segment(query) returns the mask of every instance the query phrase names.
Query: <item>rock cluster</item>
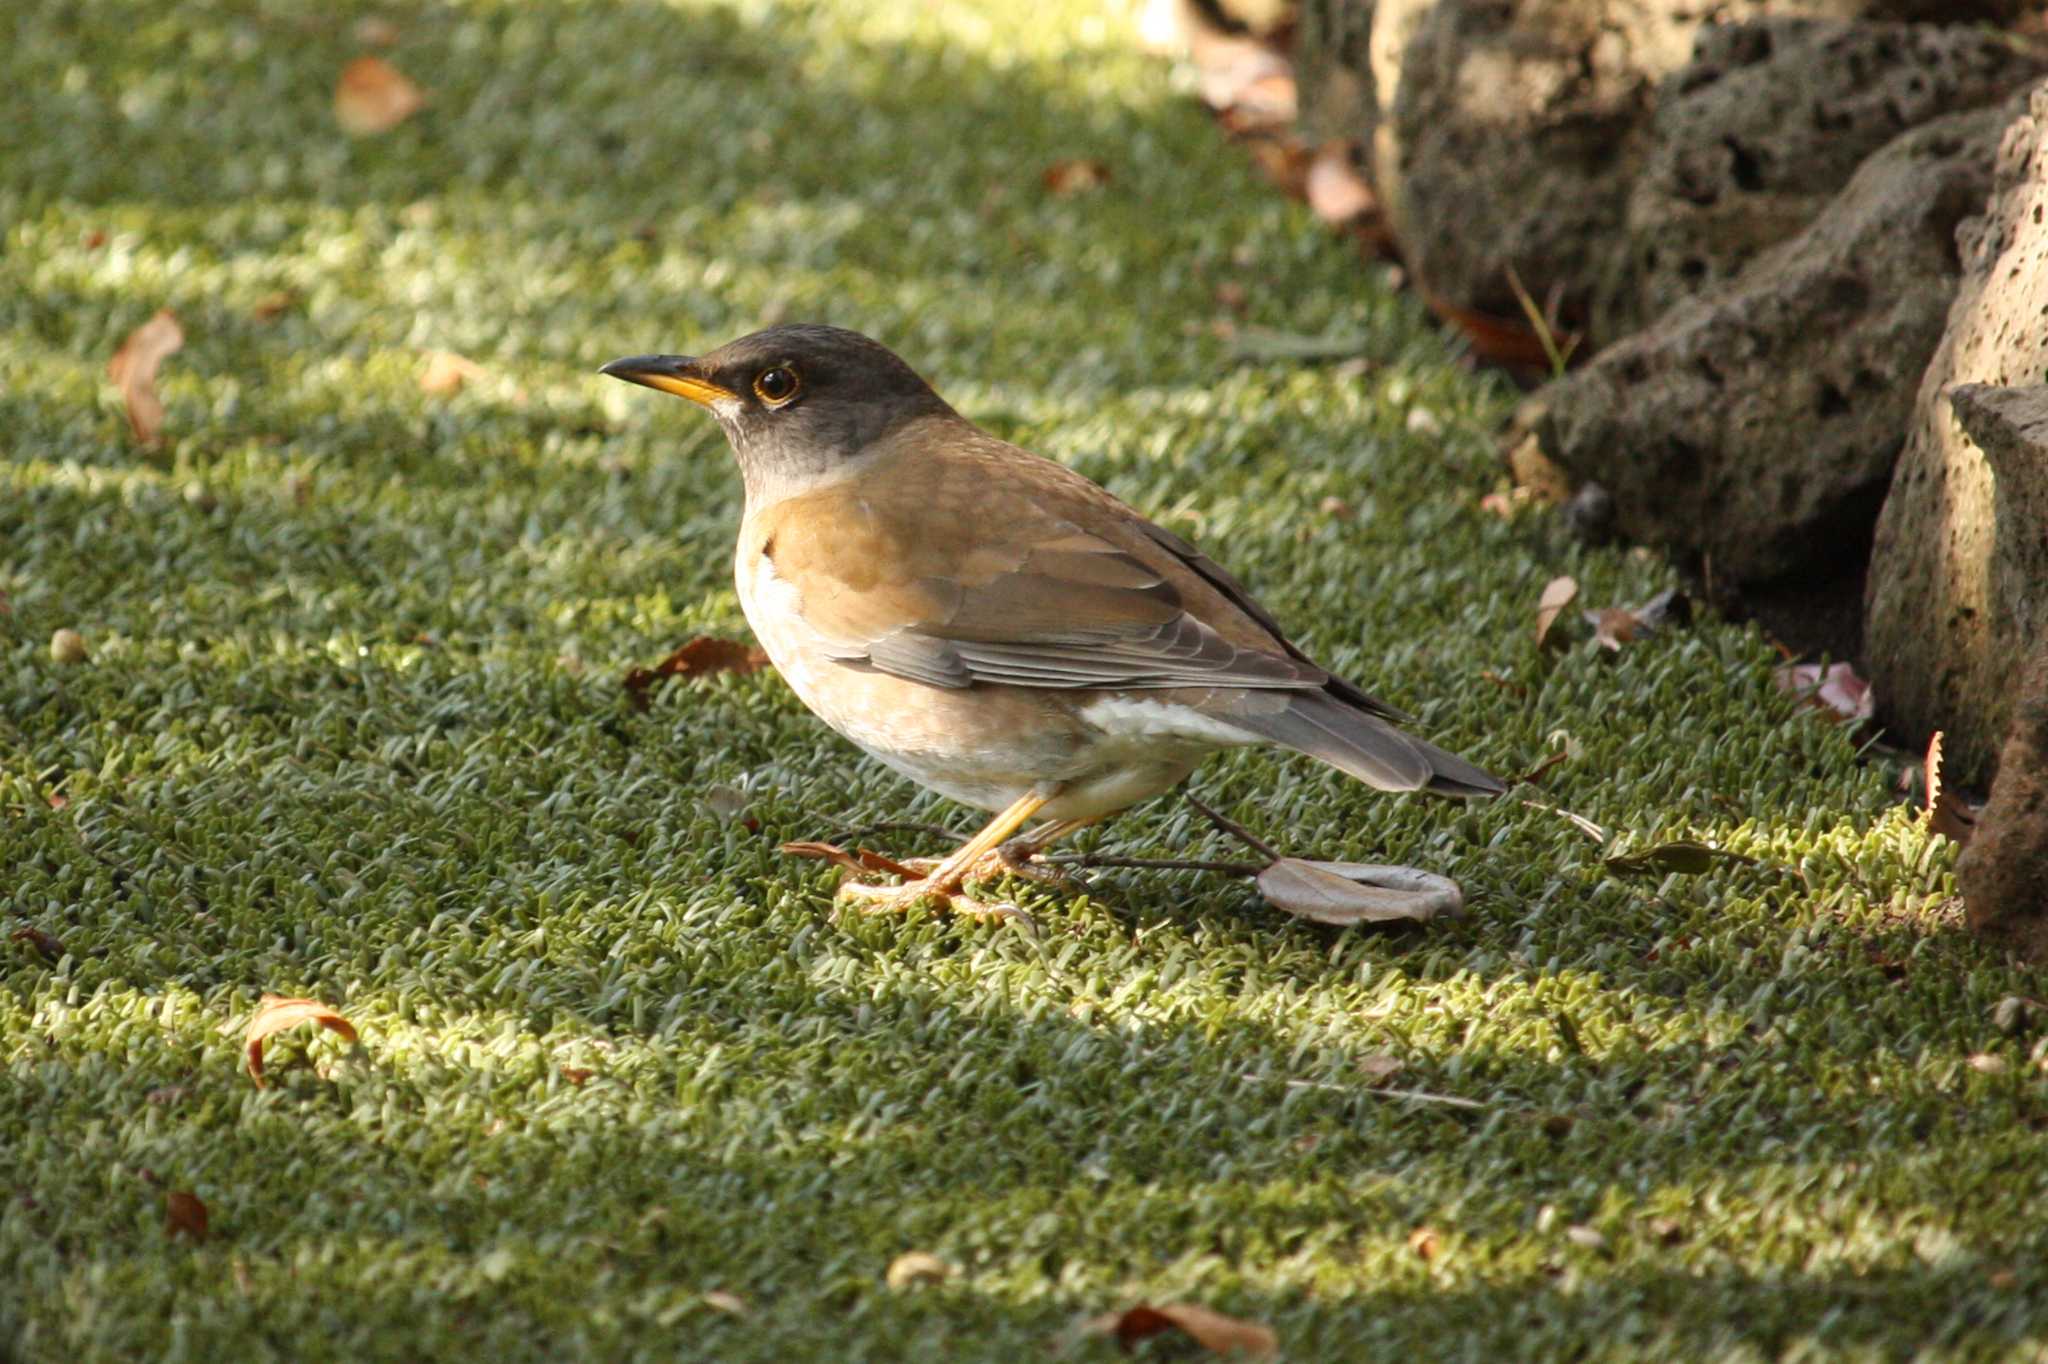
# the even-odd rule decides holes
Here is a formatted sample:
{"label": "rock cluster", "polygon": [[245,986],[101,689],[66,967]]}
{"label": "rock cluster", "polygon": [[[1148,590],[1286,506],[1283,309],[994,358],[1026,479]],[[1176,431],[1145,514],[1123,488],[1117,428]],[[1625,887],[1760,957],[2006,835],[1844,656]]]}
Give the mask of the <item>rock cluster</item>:
{"label": "rock cluster", "polygon": [[1861,660],[1887,725],[1909,742],[1943,730],[1950,779],[1975,786],[2000,773],[1986,818],[1998,832],[1966,859],[1973,906],[2043,895],[2048,663],[2024,661],[2048,632],[2048,11],[2045,0],[1301,0],[1304,115],[1322,138],[1347,132],[1361,145],[1393,239],[1425,294],[1444,314],[1519,315],[1521,293],[1559,301],[1593,358],[1524,403],[1512,463],[1518,477],[1600,507],[1599,528],[1670,549],[1717,584],[1759,598],[1864,574]]}

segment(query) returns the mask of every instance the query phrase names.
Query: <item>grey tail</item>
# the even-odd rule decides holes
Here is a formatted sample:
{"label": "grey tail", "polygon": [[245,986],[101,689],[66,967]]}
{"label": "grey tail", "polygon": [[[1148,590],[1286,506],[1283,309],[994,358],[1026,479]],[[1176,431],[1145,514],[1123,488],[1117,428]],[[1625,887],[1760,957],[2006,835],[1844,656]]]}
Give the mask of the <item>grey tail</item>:
{"label": "grey tail", "polygon": [[1388,721],[1326,691],[1300,693],[1284,710],[1260,716],[1233,716],[1230,722],[1282,745],[1318,759],[1378,789],[1393,791],[1425,790],[1435,794],[1459,797],[1495,796],[1508,789],[1503,781],[1450,752],[1401,731]]}

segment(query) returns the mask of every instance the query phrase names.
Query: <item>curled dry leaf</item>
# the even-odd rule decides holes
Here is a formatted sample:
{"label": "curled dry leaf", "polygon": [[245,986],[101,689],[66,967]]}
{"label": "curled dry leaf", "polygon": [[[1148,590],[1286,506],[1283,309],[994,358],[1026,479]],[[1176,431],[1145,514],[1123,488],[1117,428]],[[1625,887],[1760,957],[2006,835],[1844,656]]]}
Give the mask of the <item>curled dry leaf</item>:
{"label": "curled dry leaf", "polygon": [[1259,1323],[1231,1317],[1202,1306],[1189,1303],[1167,1303],[1156,1307],[1142,1304],[1089,1319],[1081,1327],[1086,1334],[1112,1334],[1126,1351],[1143,1340],[1170,1330],[1180,1331],[1211,1352],[1221,1355],[1237,1353],[1259,1358],[1273,1356],[1279,1344],[1273,1330]]}
{"label": "curled dry leaf", "polygon": [[342,70],[335,89],[334,106],[335,118],[345,132],[358,137],[380,134],[397,127],[425,106],[425,95],[415,84],[387,62],[371,55],[354,59]]}
{"label": "curled dry leaf", "polygon": [[1925,759],[1925,775],[1927,794],[1925,813],[1929,835],[1943,836],[1960,845],[1968,845],[1976,829],[1977,812],[1947,785],[1941,778],[1943,733],[1937,730],[1931,737]]}
{"label": "curled dry leaf", "polygon": [[1678,840],[1652,846],[1639,852],[1612,856],[1605,859],[1604,864],[1608,870],[1620,875],[1669,874],[1695,875],[1704,873],[1723,863],[1756,865],[1758,858],[1688,840]]}
{"label": "curled dry leaf", "polygon": [[163,360],[183,347],[185,336],[174,314],[168,309],[161,309],[146,322],[128,335],[109,363],[108,376],[121,391],[132,434],[139,443],[152,447],[160,442],[165,410],[156,390],[157,373]]}
{"label": "curled dry leaf", "polygon": [[1414,1229],[1407,1239],[1407,1248],[1419,1258],[1425,1261],[1433,1260],[1439,1252],[1441,1243],[1438,1231],[1431,1226],[1421,1226]]}
{"label": "curled dry leaf", "polygon": [[450,351],[438,350],[428,352],[419,382],[420,390],[431,395],[449,397],[459,393],[466,384],[484,379],[488,375],[483,367],[458,353]]}
{"label": "curled dry leaf", "polygon": [[1577,596],[1580,587],[1571,576],[1558,576],[1547,583],[1539,599],[1535,632],[1535,643],[1540,650],[1551,642],[1551,632],[1559,615]]}
{"label": "curled dry leaf", "polygon": [[204,1202],[191,1192],[174,1190],[165,1193],[166,1233],[174,1237],[183,1236],[196,1243],[207,1239],[209,1227],[208,1210]]}
{"label": "curled dry leaf", "polygon": [[1785,664],[1774,671],[1773,678],[1778,689],[1794,694],[1809,705],[1831,713],[1837,720],[1858,723],[1869,720],[1874,713],[1874,696],[1868,683],[1847,663],[1834,663],[1823,668],[1820,664]]}
{"label": "curled dry leaf", "polygon": [[1342,926],[1364,922],[1427,921],[1439,917],[1456,917],[1463,909],[1462,889],[1446,878],[1406,867],[1280,858],[1259,874],[1256,885],[1267,902],[1282,911],[1314,922]]}
{"label": "curled dry leaf", "polygon": [[1068,196],[1101,188],[1109,183],[1111,174],[1108,166],[1100,160],[1085,158],[1074,158],[1055,162],[1042,172],[1041,181],[1046,191],[1057,196]]}
{"label": "curled dry leaf", "polygon": [[312,1021],[352,1042],[357,1040],[357,1032],[353,1024],[330,1005],[309,998],[283,997],[265,993],[248,1027],[245,1037],[248,1069],[258,1088],[265,1087],[263,1053],[265,1040],[275,1034]]}
{"label": "curled dry leaf", "polygon": [[580,1088],[594,1075],[595,1071],[585,1068],[563,1066],[560,1072],[564,1079],[572,1086]]}
{"label": "curled dry leaf", "polygon": [[634,668],[624,676],[623,685],[636,708],[644,710],[649,704],[647,693],[664,677],[696,678],[724,672],[751,673],[767,665],[768,659],[764,650],[737,641],[700,635],[686,642],[653,668]]}
{"label": "curled dry leaf", "polygon": [[913,1286],[943,1282],[958,1273],[954,1266],[928,1252],[912,1251],[897,1256],[888,1267],[884,1278],[889,1288],[899,1291]]}
{"label": "curled dry leaf", "polygon": [[1352,144],[1345,140],[1333,140],[1324,144],[1315,154],[1307,170],[1304,187],[1305,196],[1310,209],[1325,222],[1341,226],[1370,214],[1376,207],[1376,199],[1355,158]]}

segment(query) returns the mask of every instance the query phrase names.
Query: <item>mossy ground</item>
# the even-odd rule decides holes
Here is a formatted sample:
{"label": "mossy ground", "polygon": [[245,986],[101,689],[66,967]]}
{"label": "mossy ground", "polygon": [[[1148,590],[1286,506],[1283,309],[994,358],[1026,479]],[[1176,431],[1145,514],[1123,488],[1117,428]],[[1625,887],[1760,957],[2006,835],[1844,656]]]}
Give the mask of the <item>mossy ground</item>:
{"label": "mossy ground", "polygon": [[[302,0],[14,5],[0,24],[0,594],[0,1353],[17,1358],[1040,1358],[1083,1312],[1181,1297],[1272,1322],[1288,1358],[2039,1357],[2048,1338],[2048,1086],[2029,1027],[2000,1032],[1993,1006],[2042,987],[1958,932],[1947,866],[1852,739],[1776,693],[1759,636],[1712,619],[1609,656],[1585,641],[1546,662],[1529,643],[1540,585],[1569,571],[1591,605],[1643,600],[1669,581],[1653,557],[1576,548],[1546,515],[1482,512],[1504,387],[1466,372],[1414,305],[1254,178],[1160,65],[1090,7],[475,2],[381,7],[432,106],[392,134],[353,142],[334,129],[328,97],[367,10]],[[1473,807],[1379,796],[1301,759],[1246,753],[1207,768],[1197,789],[1297,853],[1427,865],[1463,881],[1471,919],[1402,934],[1333,931],[1282,918],[1238,881],[1108,872],[1086,899],[1024,891],[1046,937],[974,921],[833,917],[830,871],[777,857],[775,844],[884,818],[967,821],[831,738],[770,673],[666,690],[638,711],[618,680],[695,632],[743,632],[727,569],[738,491],[716,431],[685,407],[593,376],[615,354],[707,346],[776,316],[828,319],[885,337],[985,424],[1078,466],[1230,563],[1314,652],[1420,716],[1424,731],[1506,773],[1574,743],[1540,794],[1631,838],[1701,837],[1763,859],[1697,876],[1625,881],[1559,816],[1512,799]],[[168,305],[191,339],[164,370],[171,443],[135,449],[102,370],[122,335]],[[1225,281],[1248,292],[1247,324],[1363,337],[1364,366],[1233,365],[1210,325]],[[263,989],[339,1003],[364,1039],[282,1038],[265,1092],[241,1071],[240,1030]],[[1091,846],[1183,856],[1224,846],[1171,799],[1124,818]],[[491,374],[450,399],[418,389],[422,352],[462,351]],[[1114,178],[1097,193],[1048,196],[1039,172],[1068,157],[1101,158]],[[911,1248],[960,1266],[951,1283],[892,1292],[882,1271]],[[203,1245],[166,1234],[163,1190],[191,1189],[211,1210]],[[1474,1100],[1473,1109],[1377,1093],[1365,1057],[1400,1059],[1395,1086]],[[91,662],[52,663],[55,628],[84,631]],[[718,785],[743,791],[756,832],[706,803]],[[62,941],[60,961],[6,935],[30,926]]]}

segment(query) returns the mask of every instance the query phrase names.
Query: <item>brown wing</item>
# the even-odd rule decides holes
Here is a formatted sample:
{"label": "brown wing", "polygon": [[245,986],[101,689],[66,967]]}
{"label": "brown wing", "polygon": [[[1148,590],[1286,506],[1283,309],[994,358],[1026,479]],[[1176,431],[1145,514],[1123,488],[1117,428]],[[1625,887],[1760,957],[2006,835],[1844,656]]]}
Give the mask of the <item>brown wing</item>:
{"label": "brown wing", "polygon": [[[883,461],[858,485],[839,483],[764,511],[754,532],[778,575],[797,590],[806,621],[845,662],[945,688],[995,683],[1026,687],[1152,689],[1199,687],[1317,690],[1331,683],[1329,675],[1287,645],[1267,615],[1207,561],[1076,474],[960,424],[947,423],[945,451]],[[987,491],[995,480],[1015,496],[999,517],[990,515]]]}

